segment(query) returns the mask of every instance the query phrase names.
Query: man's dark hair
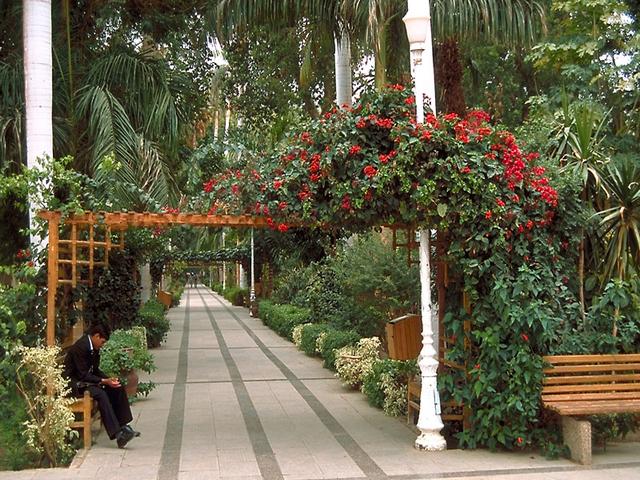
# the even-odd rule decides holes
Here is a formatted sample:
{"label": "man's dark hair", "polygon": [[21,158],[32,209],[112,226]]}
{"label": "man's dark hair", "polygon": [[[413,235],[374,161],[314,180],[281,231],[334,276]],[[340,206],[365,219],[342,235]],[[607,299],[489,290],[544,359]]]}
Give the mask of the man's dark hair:
{"label": "man's dark hair", "polygon": [[101,337],[107,340],[108,340],[110,335],[110,331],[107,326],[103,324],[98,323],[96,324],[92,324],[88,330],[87,332],[89,336],[91,336],[97,334]]}

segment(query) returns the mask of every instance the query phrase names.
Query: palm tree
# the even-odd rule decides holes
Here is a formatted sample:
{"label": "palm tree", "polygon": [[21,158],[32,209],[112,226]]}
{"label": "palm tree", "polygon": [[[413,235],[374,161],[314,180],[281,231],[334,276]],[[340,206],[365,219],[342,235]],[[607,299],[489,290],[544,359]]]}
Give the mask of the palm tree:
{"label": "palm tree", "polygon": [[[26,125],[26,145],[27,167],[36,168],[38,164],[36,159],[44,157],[53,157],[52,90],[51,0],[25,0],[23,7],[24,81],[24,90]],[[29,220],[32,231],[35,226],[36,207],[33,196],[29,201]],[[30,242],[36,246],[43,246],[45,239],[37,237],[32,233]]]}
{"label": "palm tree", "polygon": [[460,50],[460,42],[489,42],[511,47],[530,44],[546,29],[544,4],[538,0],[434,0],[432,4],[432,23],[436,40],[436,78],[441,90],[439,104],[443,105],[443,111],[452,111],[463,115],[466,106],[462,84],[463,71]]}

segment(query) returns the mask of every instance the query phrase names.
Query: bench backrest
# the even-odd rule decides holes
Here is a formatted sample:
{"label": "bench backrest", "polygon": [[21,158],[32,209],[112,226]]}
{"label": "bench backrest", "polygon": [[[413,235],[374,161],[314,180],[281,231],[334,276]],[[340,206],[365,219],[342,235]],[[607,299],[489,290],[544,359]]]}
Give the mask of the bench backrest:
{"label": "bench backrest", "polygon": [[386,324],[386,331],[389,359],[402,360],[416,359],[422,347],[422,330],[421,315],[409,314],[390,321]]}
{"label": "bench backrest", "polygon": [[544,369],[544,380],[542,392],[543,403],[554,402],[640,399],[640,354],[613,354],[611,355],[582,355],[548,356],[542,358],[551,366]]}

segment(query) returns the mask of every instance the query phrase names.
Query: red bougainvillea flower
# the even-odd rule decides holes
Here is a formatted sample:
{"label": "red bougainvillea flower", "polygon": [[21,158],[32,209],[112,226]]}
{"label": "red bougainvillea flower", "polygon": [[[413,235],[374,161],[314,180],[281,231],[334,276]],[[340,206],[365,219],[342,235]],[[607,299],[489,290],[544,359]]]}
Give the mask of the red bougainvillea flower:
{"label": "red bougainvillea flower", "polygon": [[410,106],[415,104],[415,97],[413,96],[407,97],[404,101],[405,104]]}
{"label": "red bougainvillea flower", "polygon": [[231,187],[231,189],[234,195],[238,195],[240,191],[240,186],[237,184],[233,184]]}
{"label": "red bougainvillea flower", "polygon": [[350,155],[355,155],[361,152],[362,148],[360,145],[354,145],[350,147],[349,152]]}
{"label": "red bougainvillea flower", "polygon": [[344,209],[347,210],[351,209],[351,200],[349,196],[350,195],[344,195],[341,206],[343,210]]}
{"label": "red bougainvillea flower", "polygon": [[467,174],[471,172],[471,170],[469,166],[465,166],[460,169],[460,173]]}
{"label": "red bougainvillea flower", "polygon": [[315,183],[316,182],[321,178],[321,175],[316,173],[312,173],[309,177],[310,181]]}
{"label": "red bougainvillea flower", "polygon": [[313,144],[314,142],[310,134],[311,133],[304,131],[301,135],[301,141],[308,144]]}
{"label": "red bougainvillea flower", "polygon": [[456,113],[452,112],[451,113],[445,114],[443,118],[444,118],[445,121],[447,121],[451,122],[459,120],[459,116]]}
{"label": "red bougainvillea flower", "polygon": [[430,130],[424,129],[421,134],[420,139],[423,141],[430,141],[432,138],[432,133]]}
{"label": "red bougainvillea flower", "polygon": [[364,167],[363,172],[368,178],[370,178],[374,177],[377,173],[377,172],[376,168],[370,165],[368,165]]}
{"label": "red bougainvillea flower", "polygon": [[521,337],[525,342],[528,342],[529,340],[529,338],[527,334],[522,332]]}
{"label": "red bougainvillea flower", "polygon": [[286,224],[282,223],[280,224],[279,224],[277,228],[280,232],[284,233],[284,232],[288,231],[289,227]]}
{"label": "red bougainvillea flower", "polygon": [[500,199],[497,199],[496,202],[499,207],[503,207],[505,206],[505,202]]}
{"label": "red bougainvillea flower", "polygon": [[356,123],[356,128],[360,129],[364,129],[367,125],[367,123],[364,118],[360,118]]}
{"label": "red bougainvillea flower", "polygon": [[516,440],[516,441],[518,444],[519,445],[520,445],[524,442],[523,441],[522,437],[518,437]]}
{"label": "red bougainvillea flower", "polygon": [[493,211],[489,210],[485,212],[485,218],[487,219],[491,219],[492,217],[492,212]]}
{"label": "red bougainvillea flower", "polygon": [[277,190],[282,186],[283,182],[280,180],[274,180],[273,185],[274,189]]}
{"label": "red bougainvillea flower", "polygon": [[479,370],[481,368],[480,364],[476,364],[474,367],[474,369]]}
{"label": "red bougainvillea flower", "polygon": [[404,91],[405,89],[405,87],[403,85],[399,84],[390,84],[386,86],[388,89],[398,91]]}
{"label": "red bougainvillea flower", "polygon": [[376,121],[376,125],[382,128],[389,129],[393,128],[393,120],[389,118],[381,118]]}
{"label": "red bougainvillea flower", "polygon": [[287,207],[287,202],[285,201],[280,201],[278,205],[278,209],[282,211],[286,209]]}

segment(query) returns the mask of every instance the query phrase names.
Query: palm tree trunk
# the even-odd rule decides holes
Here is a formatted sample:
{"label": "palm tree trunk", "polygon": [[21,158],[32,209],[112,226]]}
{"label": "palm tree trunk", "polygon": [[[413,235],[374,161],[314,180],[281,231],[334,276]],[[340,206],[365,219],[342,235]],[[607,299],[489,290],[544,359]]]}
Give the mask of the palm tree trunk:
{"label": "palm tree trunk", "polygon": [[335,67],[336,89],[336,102],[339,107],[345,106],[352,107],[352,76],[350,60],[351,56],[350,40],[347,32],[343,30],[339,38],[335,37]]}
{"label": "palm tree trunk", "polygon": [[[53,156],[52,95],[52,53],[51,0],[25,0],[23,6],[23,35],[24,65],[27,167],[32,168],[36,166],[38,157]],[[31,227],[34,228],[35,212],[36,207],[30,199],[29,214]],[[45,240],[35,237],[32,232],[31,244],[43,244]]]}
{"label": "palm tree trunk", "polygon": [[463,77],[463,71],[458,43],[455,38],[450,37],[438,45],[436,49],[436,74],[437,82],[441,90],[440,96],[444,107],[443,112],[454,112],[461,116],[465,115],[466,109],[466,105],[464,92],[462,83]]}

